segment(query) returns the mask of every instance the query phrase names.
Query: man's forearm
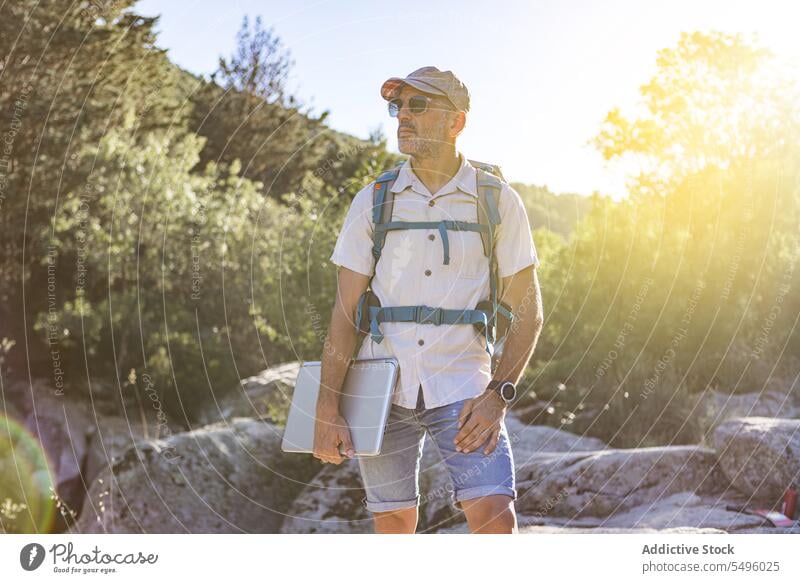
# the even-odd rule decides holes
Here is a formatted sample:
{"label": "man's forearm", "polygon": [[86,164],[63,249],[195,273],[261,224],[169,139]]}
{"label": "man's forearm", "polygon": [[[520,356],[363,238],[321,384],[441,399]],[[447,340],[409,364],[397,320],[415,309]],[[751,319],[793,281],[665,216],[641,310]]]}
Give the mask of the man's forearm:
{"label": "man's forearm", "polygon": [[493,380],[504,381],[511,381],[517,385],[535,349],[543,324],[543,310],[541,294],[536,273],[532,271],[530,281],[523,293],[514,298],[514,317],[507,335],[500,358],[493,376]]}
{"label": "man's forearm", "polygon": [[321,362],[321,373],[320,392],[317,404],[317,412],[338,412],[342,386],[349,367],[358,337],[358,330],[353,326],[354,316],[348,317],[339,306],[333,314],[326,339]]}
{"label": "man's forearm", "polygon": [[516,316],[506,338],[500,358],[493,376],[493,380],[508,381],[518,383],[534,351],[543,324],[542,320],[534,310]]}

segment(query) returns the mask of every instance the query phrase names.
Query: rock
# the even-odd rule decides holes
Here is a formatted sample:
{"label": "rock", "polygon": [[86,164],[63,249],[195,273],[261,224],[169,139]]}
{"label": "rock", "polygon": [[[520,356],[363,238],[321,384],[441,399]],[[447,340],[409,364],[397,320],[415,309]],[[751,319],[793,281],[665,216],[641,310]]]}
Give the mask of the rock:
{"label": "rock", "polygon": [[[539,399],[523,398],[524,400],[515,404],[511,413],[521,421],[527,424],[546,424],[555,413],[555,407],[551,405],[547,402]],[[530,398],[530,395],[525,396]]]}
{"label": "rock", "polygon": [[320,468],[295,454],[285,454],[280,449],[283,430],[263,420],[236,418],[161,440],[146,440],[127,450],[120,460],[107,470],[91,485],[89,503],[71,532],[106,533],[278,533],[284,516],[297,492]]}
{"label": "rock", "polygon": [[[525,534],[651,534],[655,533],[662,534],[728,534],[723,530],[712,528],[679,527],[659,529],[655,528],[621,528],[582,526],[564,526],[557,523],[549,524],[541,524],[529,523],[529,517],[522,515],[518,515],[518,534]],[[467,524],[463,523],[453,527],[436,531],[435,534],[466,534],[470,532]]]}
{"label": "rock", "polygon": [[301,363],[300,360],[281,364],[267,369],[256,375],[243,379],[234,391],[220,397],[217,402],[210,405],[198,415],[199,422],[204,425],[235,417],[264,417],[273,422],[284,423]]}
{"label": "rock", "polygon": [[792,392],[767,391],[736,394],[729,394],[714,390],[707,390],[698,394],[696,405],[700,412],[700,416],[706,427],[714,427],[731,418],[738,417],[756,417],[787,418],[796,419],[800,418],[800,396]]}
{"label": "rock", "polygon": [[[624,533],[703,534],[726,534],[725,530],[713,527],[679,526],[679,522],[671,525],[667,524],[653,524],[646,526],[632,522],[628,525],[621,521],[619,525],[610,523],[609,518],[587,517],[577,519],[540,515],[531,515],[517,512],[518,533],[523,534],[584,533]],[[470,533],[467,524],[463,523],[450,528],[438,530],[436,534],[465,533]],[[669,506],[683,499],[683,493],[665,500]],[[704,500],[704,504],[712,505],[714,500]]]}
{"label": "rock", "polygon": [[93,421],[91,428],[92,436],[85,469],[86,482],[90,484],[94,480],[111,465],[116,464],[130,448],[154,440],[163,439],[175,434],[183,432],[181,427],[173,424],[162,425],[144,424],[136,417],[98,416]]}
{"label": "rock", "polygon": [[516,468],[524,466],[532,455],[538,452],[563,452],[592,451],[608,449],[607,445],[601,440],[596,438],[577,435],[570,432],[544,425],[531,425],[523,422],[512,413],[506,416],[506,424],[508,431]]}
{"label": "rock", "polygon": [[583,403],[579,404],[574,412],[564,407],[563,403],[552,400],[548,401],[537,398],[528,393],[521,402],[515,404],[514,409],[509,412],[526,425],[549,426],[580,435],[588,435],[592,430],[596,430],[597,419],[604,411],[602,407],[587,408]]}
{"label": "rock", "polygon": [[762,526],[765,520],[760,517],[727,510],[725,507],[734,501],[722,499],[718,496],[700,496],[692,492],[679,492],[616,514],[603,520],[602,527],[642,527],[660,530],[673,527],[682,527],[702,529],[711,528],[727,532],[734,531],[743,528]]}
{"label": "rock", "polygon": [[357,459],[345,460],[340,465],[322,464],[310,456],[308,457],[324,467],[300,493],[287,512],[287,516],[281,528],[281,533],[326,533],[373,533],[372,516],[361,503],[364,493]]}
{"label": "rock", "polygon": [[520,534],[557,534],[586,533],[599,534],[603,533],[610,534],[674,534],[726,534],[725,531],[713,528],[701,528],[681,527],[660,529],[648,528],[607,528],[603,527],[591,528],[550,527],[546,526],[530,526],[519,528]]}
{"label": "rock", "polygon": [[631,449],[611,449],[598,451],[563,453],[536,453],[517,472],[519,498],[516,504],[517,512],[545,516],[560,516],[574,519],[594,516],[605,517],[675,493],[688,491],[700,494],[717,494],[724,490],[726,481],[715,464],[716,458],[713,450],[697,446],[669,446]]}
{"label": "rock", "polygon": [[722,470],[736,489],[756,502],[765,504],[770,507],[782,500],[785,488],[800,475],[800,420],[778,419],[763,417],[746,417],[727,420],[718,426],[711,435],[711,443],[717,452]]}
{"label": "rock", "polygon": [[[694,533],[721,534],[728,532],[742,532],[762,526],[763,518],[725,510],[726,504],[743,502],[739,500],[724,500],[717,496],[700,496],[691,492],[679,492],[603,518],[594,517],[562,518],[554,516],[517,514],[519,534],[550,533],[658,533],[690,534]],[[465,523],[435,532],[440,533],[468,533],[469,529]]]}
{"label": "rock", "polygon": [[772,526],[752,528],[738,530],[733,534],[800,534],[800,524],[796,524],[792,527],[778,527]]}

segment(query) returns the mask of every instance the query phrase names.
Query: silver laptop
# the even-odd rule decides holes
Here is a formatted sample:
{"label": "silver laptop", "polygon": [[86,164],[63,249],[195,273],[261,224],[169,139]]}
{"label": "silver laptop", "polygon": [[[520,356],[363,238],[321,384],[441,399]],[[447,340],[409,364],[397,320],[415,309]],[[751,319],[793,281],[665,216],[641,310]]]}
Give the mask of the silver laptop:
{"label": "silver laptop", "polygon": [[[394,389],[399,373],[399,362],[394,358],[378,358],[374,359],[357,359],[350,365],[343,384],[340,400],[340,411],[348,424],[356,456],[373,456],[379,454],[392,401]],[[300,368],[291,403],[281,447],[283,452],[313,453],[316,406],[320,388],[321,361],[303,362]],[[344,452],[340,443],[340,453]]]}

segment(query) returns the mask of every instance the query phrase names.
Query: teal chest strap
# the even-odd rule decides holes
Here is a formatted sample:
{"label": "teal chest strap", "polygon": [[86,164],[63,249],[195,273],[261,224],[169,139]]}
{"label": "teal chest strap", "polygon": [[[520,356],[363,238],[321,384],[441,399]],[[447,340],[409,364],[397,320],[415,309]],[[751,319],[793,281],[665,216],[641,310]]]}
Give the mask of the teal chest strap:
{"label": "teal chest strap", "polygon": [[381,239],[380,244],[382,248],[384,238],[387,232],[393,230],[420,229],[438,229],[443,247],[443,264],[448,265],[450,260],[448,230],[458,231],[489,232],[489,226],[476,223],[472,223],[463,221],[447,220],[441,221],[393,221],[386,223],[375,225],[376,237]]}

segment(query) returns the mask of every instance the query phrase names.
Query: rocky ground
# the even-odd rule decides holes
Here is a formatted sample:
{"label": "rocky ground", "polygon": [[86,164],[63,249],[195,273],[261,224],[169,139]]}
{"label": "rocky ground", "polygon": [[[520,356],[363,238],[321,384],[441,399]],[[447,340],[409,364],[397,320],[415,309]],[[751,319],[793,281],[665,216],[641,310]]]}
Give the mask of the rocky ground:
{"label": "rocky ground", "polygon": [[[118,416],[66,402],[42,382],[8,387],[3,400],[6,415],[27,429],[44,447],[59,500],[77,516],[57,519],[54,529],[73,532],[232,533],[335,533],[372,532],[371,514],[365,509],[357,459],[327,466],[309,455],[281,452],[282,427],[275,422],[274,411],[289,400],[298,363],[287,363],[242,381],[240,391],[216,404],[203,418],[204,425],[189,431],[177,426],[152,427],[139,419]],[[776,528],[761,517],[725,509],[727,505],[776,508],[786,484],[800,477],[800,401],[797,395],[772,392],[729,396],[707,391],[699,402],[715,421],[709,444],[615,449],[596,439],[525,421],[526,415],[510,412],[506,419],[515,460],[518,497],[516,503],[520,533],[579,532],[750,533],[799,533],[800,528]],[[421,503],[418,533],[468,533],[464,515],[451,504],[448,474],[428,440],[424,451],[420,476]],[[0,450],[0,469],[10,464],[8,448]]]}

